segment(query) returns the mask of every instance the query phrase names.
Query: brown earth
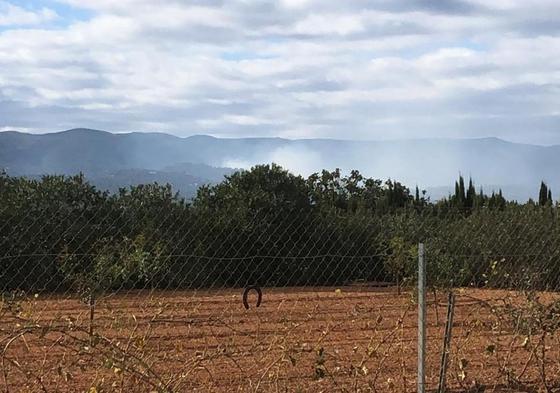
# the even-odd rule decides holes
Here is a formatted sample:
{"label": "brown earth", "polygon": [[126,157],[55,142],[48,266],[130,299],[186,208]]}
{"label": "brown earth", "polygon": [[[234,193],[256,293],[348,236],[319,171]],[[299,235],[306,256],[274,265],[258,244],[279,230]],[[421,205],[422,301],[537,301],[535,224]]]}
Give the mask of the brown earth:
{"label": "brown earth", "polygon": [[[410,291],[397,296],[395,288],[315,288],[263,289],[263,302],[259,308],[243,309],[240,290],[132,292],[107,295],[97,300],[92,335],[88,335],[90,308],[77,298],[41,295],[2,303],[0,318],[1,361],[0,390],[6,392],[153,392],[161,391],[188,392],[410,392],[416,391],[417,337],[417,306]],[[457,291],[452,343],[447,380],[450,391],[536,392],[556,389],[560,380],[559,335],[550,324],[542,346],[543,333],[528,320],[540,320],[521,293],[503,291],[466,289]],[[434,295],[430,293],[428,313],[427,388],[433,391],[437,386],[446,311],[445,296],[438,293],[439,308],[435,306]],[[546,304],[557,298],[555,294],[540,294],[540,301]]]}

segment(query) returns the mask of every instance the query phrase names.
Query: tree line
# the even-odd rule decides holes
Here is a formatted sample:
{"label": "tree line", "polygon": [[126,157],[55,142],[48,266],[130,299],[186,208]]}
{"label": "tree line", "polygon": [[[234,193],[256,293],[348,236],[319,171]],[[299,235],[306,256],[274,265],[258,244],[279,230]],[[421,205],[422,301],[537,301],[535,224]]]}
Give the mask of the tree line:
{"label": "tree line", "polygon": [[430,201],[418,187],[412,192],[398,181],[367,178],[355,170],[344,176],[340,170],[319,172],[304,179],[272,163],[227,175],[220,184],[201,186],[192,202],[182,199],[169,185],[147,184],[124,188],[113,194],[95,188],[81,176],[45,176],[38,180],[0,174],[0,286],[2,290],[51,291],[98,291],[143,288],[181,288],[232,287],[256,284],[264,286],[341,285],[357,282],[409,282],[415,279],[416,248],[417,242],[424,242],[428,251],[429,282],[434,286],[450,285],[507,287],[523,285],[551,288],[560,284],[560,229],[551,192],[543,183],[539,201],[522,203],[506,200],[500,191],[487,195],[459,176],[453,195],[438,201]]}

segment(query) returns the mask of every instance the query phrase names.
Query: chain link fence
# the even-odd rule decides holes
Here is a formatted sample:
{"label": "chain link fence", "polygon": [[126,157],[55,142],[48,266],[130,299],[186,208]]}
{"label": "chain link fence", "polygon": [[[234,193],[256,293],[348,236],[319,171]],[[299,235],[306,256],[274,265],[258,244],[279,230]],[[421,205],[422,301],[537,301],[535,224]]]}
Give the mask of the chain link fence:
{"label": "chain link fence", "polygon": [[[560,228],[557,208],[551,207],[518,206],[510,209],[491,211],[484,210],[466,211],[458,217],[452,214],[440,221],[436,230],[441,235],[427,237],[428,301],[427,313],[428,349],[426,364],[439,366],[429,368],[426,385],[429,390],[446,391],[440,381],[442,365],[447,366],[446,385],[449,391],[555,392],[560,388],[559,349],[560,298],[559,294],[560,264]],[[446,334],[446,312],[452,312],[452,324]],[[446,335],[449,342],[446,348],[444,341]],[[441,357],[445,352],[447,359]]]}
{"label": "chain link fence", "polygon": [[[5,205],[0,207],[0,288],[2,292],[0,315],[0,386],[4,391],[87,392],[137,391],[142,392],[321,392],[403,392],[416,390],[418,334],[417,305],[418,243],[425,244],[426,275],[426,391],[439,390],[442,368],[445,364],[447,391],[554,391],[560,387],[559,341],[560,227],[556,209],[526,206],[451,210],[432,206],[401,209],[380,214],[358,208],[346,210],[281,206],[273,209],[191,206],[147,193],[141,198],[131,194],[105,201],[90,200],[82,195],[47,195],[29,199],[4,196]],[[449,299],[454,299],[454,308],[448,310]],[[454,323],[445,325],[451,314]]]}

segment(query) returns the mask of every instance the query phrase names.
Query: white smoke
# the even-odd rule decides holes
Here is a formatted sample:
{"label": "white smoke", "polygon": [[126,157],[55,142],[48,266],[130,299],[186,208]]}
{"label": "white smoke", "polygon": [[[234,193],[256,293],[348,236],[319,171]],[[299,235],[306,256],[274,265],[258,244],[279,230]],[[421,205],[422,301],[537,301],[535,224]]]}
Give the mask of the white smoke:
{"label": "white smoke", "polygon": [[275,163],[295,174],[301,175],[305,177],[329,167],[319,152],[311,149],[300,146],[284,146],[267,153],[259,155],[249,159],[233,157],[225,159],[221,162],[221,166],[226,167],[233,168],[250,169],[253,165]]}

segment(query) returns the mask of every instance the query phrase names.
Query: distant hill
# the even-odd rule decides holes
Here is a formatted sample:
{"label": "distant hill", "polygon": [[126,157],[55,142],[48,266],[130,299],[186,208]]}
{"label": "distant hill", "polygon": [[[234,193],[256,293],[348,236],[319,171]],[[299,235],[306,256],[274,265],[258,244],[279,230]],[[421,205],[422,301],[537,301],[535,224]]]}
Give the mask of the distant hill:
{"label": "distant hill", "polygon": [[117,192],[119,188],[134,185],[152,183],[156,182],[160,184],[169,184],[184,197],[189,198],[193,197],[200,186],[204,184],[212,184],[217,183],[223,180],[225,175],[233,173],[236,170],[229,168],[217,168],[202,164],[182,163],[176,165],[167,167],[162,170],[138,169],[122,169],[110,172],[102,172],[86,174],[87,178],[100,189],[108,190],[112,192]]}
{"label": "distant hill", "polygon": [[167,166],[157,172],[179,175],[188,175],[192,176],[195,175],[204,180],[208,180],[212,182],[219,182],[223,180],[225,175],[231,174],[240,169],[221,167],[214,167],[206,164],[186,163],[178,163],[176,164]]}
{"label": "distant hill", "polygon": [[307,175],[315,171],[338,167],[344,170],[357,169],[368,176],[397,179],[412,187],[417,184],[423,188],[434,190],[434,196],[446,195],[459,173],[472,177],[488,191],[502,187],[508,197],[523,200],[535,195],[541,180],[547,181],[553,190],[560,190],[560,146],[541,146],[511,143],[495,138],[465,139],[430,139],[379,141],[357,141],[322,139],[309,139],[291,140],[279,138],[216,138],[202,135],[183,138],[161,133],[135,133],[115,134],[97,130],[75,129],[61,132],[38,135],[10,131],[0,133],[0,165],[13,175],[22,175],[51,173],[72,174],[81,171],[104,187],[112,189],[117,185],[158,179],[178,184],[185,190],[196,189],[201,182],[218,182],[235,167],[247,167],[258,163],[275,162],[293,171]]}
{"label": "distant hill", "polygon": [[120,188],[132,185],[147,184],[156,182],[160,184],[171,184],[174,190],[178,191],[185,197],[190,198],[195,195],[199,186],[206,183],[211,183],[208,179],[204,179],[189,175],[150,170],[142,169],[125,169],[109,173],[92,175],[87,175],[89,181],[101,189],[108,190],[111,192],[117,192]]}

